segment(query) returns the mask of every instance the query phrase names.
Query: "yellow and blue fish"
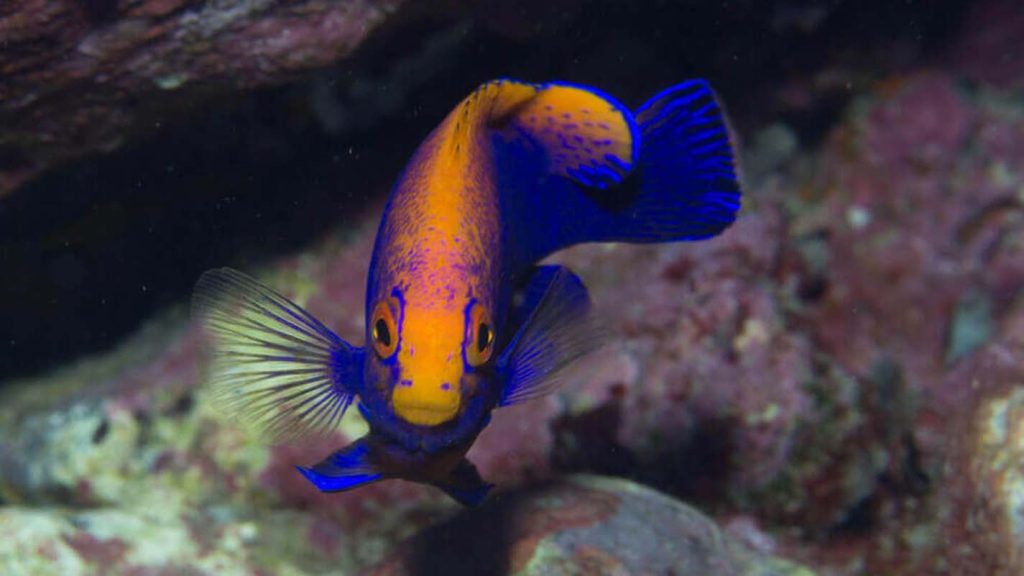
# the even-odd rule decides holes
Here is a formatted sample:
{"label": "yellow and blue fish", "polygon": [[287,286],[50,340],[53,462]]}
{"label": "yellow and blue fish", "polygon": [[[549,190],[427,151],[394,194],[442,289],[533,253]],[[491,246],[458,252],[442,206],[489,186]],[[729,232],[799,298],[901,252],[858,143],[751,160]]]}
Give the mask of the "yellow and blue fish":
{"label": "yellow and blue fish", "polygon": [[206,272],[196,286],[193,309],[214,337],[216,353],[212,377],[214,397],[231,413],[260,427],[273,441],[294,440],[335,430],[346,409],[355,401],[370,429],[366,435],[312,467],[297,469],[323,492],[343,491],[392,477],[435,485],[466,506],[478,505],[491,489],[465,455],[496,409],[552,392],[559,371],[597,346],[588,293],[580,279],[566,267],[536,264],[546,255],[571,245],[588,242],[675,242],[710,238],[732,224],[739,209],[741,190],[735,170],[735,157],[723,112],[707,82],[694,79],[662,91],[634,112],[596,89],[565,83],[532,84],[499,79],[483,85],[461,102],[421,144],[395,185],[384,211],[370,264],[366,300],[365,347],[347,343],[296,304],[238,271],[219,269]]}

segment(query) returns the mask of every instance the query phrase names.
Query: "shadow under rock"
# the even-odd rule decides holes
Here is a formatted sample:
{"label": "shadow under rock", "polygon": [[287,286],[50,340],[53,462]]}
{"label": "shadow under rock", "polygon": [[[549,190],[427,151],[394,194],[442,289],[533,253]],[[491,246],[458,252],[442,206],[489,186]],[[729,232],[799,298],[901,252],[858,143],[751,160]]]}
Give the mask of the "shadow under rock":
{"label": "shadow under rock", "polygon": [[729,418],[708,418],[684,435],[650,438],[650,445],[644,453],[637,453],[620,444],[618,438],[623,421],[622,393],[618,393],[605,403],[581,414],[562,416],[552,424],[555,441],[552,457],[553,468],[562,473],[589,473],[626,478],[649,486],[684,500],[712,504],[725,498],[735,450],[735,421]]}
{"label": "shadow under rock", "polygon": [[519,536],[523,534],[523,527],[517,524],[523,520],[521,514],[527,503],[549,488],[552,484],[541,484],[524,489],[495,495],[477,509],[465,509],[450,519],[424,530],[407,542],[402,557],[403,573],[415,576],[441,576],[502,575],[510,573],[512,563],[511,550]]}

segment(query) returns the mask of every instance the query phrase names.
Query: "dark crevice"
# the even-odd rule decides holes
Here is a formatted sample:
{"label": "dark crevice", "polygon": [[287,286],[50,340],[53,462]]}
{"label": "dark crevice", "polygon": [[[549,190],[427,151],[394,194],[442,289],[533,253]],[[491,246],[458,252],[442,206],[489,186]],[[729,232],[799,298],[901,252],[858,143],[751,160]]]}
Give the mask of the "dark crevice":
{"label": "dark crevice", "polygon": [[620,432],[622,403],[618,395],[607,402],[581,414],[563,416],[553,423],[554,446],[552,452],[552,466],[560,473],[594,473],[621,477],[645,484],[682,499],[709,505],[723,501],[729,482],[730,464],[734,449],[732,433],[735,429],[735,423],[726,419],[702,421],[687,433],[674,438],[654,438],[649,442],[651,449],[642,454],[637,454],[619,444],[617,437]]}

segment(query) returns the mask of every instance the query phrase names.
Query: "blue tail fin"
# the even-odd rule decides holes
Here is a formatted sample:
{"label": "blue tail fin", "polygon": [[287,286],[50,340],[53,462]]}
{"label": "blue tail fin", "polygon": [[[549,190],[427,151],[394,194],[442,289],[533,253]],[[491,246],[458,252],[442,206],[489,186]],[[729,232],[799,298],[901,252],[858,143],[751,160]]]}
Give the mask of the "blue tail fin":
{"label": "blue tail fin", "polygon": [[652,98],[635,112],[635,117],[641,132],[639,163],[629,185],[636,186],[636,195],[611,231],[617,241],[654,242],[705,239],[718,234],[733,222],[740,207],[741,187],[735,171],[735,157],[724,115],[710,87],[702,80],[691,80],[665,90]]}

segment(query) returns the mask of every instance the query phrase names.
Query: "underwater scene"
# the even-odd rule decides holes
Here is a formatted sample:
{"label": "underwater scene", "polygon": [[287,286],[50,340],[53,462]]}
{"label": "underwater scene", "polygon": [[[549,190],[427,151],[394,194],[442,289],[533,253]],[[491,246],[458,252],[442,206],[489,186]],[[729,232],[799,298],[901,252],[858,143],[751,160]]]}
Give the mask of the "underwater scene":
{"label": "underwater scene", "polygon": [[0,4],[0,576],[13,575],[614,575],[687,576],[1024,575],[1024,8],[1018,0],[732,0],[716,2],[580,0],[3,0]]}

